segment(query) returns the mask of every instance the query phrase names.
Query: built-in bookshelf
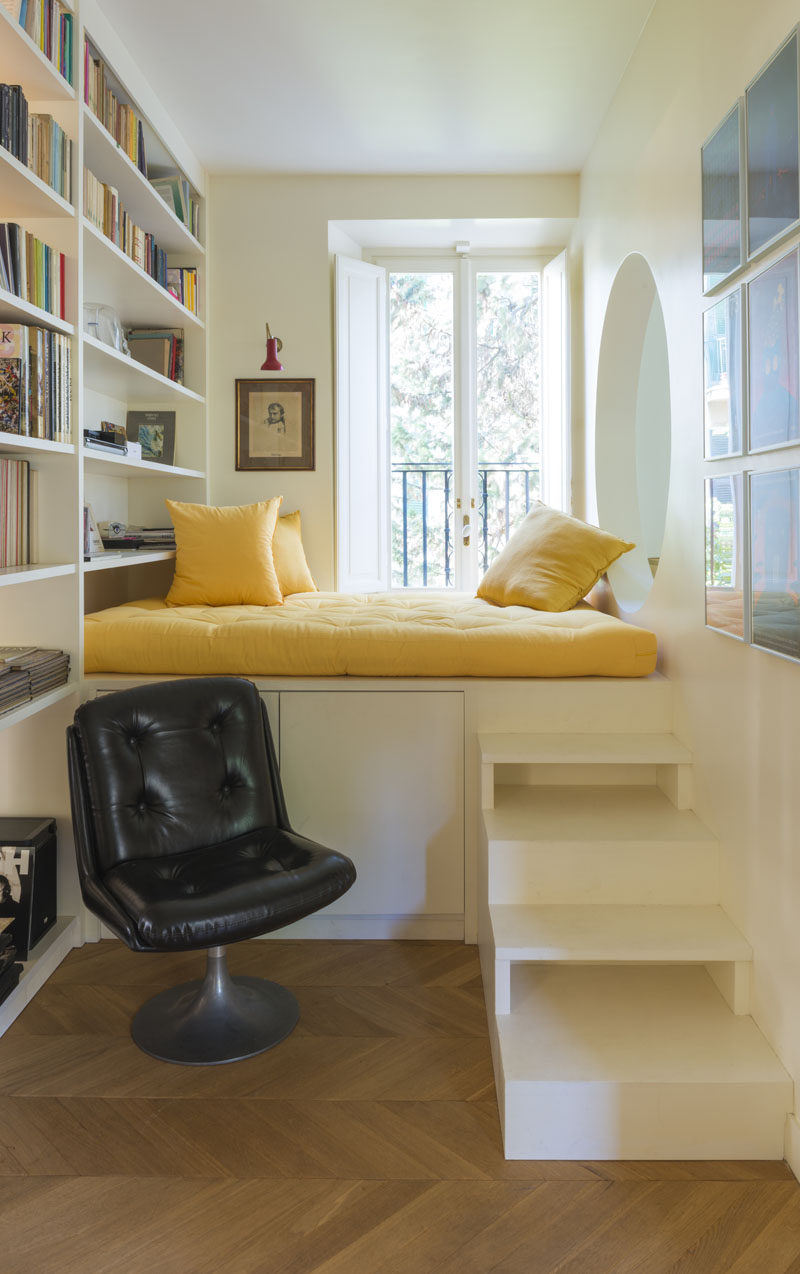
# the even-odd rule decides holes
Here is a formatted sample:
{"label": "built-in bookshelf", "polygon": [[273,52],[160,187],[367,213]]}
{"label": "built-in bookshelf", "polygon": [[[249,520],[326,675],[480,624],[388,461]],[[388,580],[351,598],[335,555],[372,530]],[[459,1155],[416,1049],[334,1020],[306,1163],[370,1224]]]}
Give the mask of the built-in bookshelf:
{"label": "built-in bookshelf", "polygon": [[[35,948],[14,1006],[0,1007],[0,1033],[16,1009],[76,941],[97,935],[95,921],[83,911],[72,856],[63,736],[81,693],[84,611],[163,591],[170,578],[175,551],[153,548],[101,553],[84,560],[84,507],[90,505],[97,521],[149,527],[167,525],[166,498],[203,503],[207,499],[204,175],[147,81],[146,70],[137,67],[95,0],[61,1],[55,55],[66,75],[13,16],[13,6],[0,5],[0,84],[21,85],[29,118],[37,116],[34,161],[0,144],[0,225],[14,225],[52,250],[48,263],[64,261],[52,313],[42,292],[20,295],[6,269],[0,279],[0,324],[39,328],[58,335],[61,392],[69,393],[71,435],[49,438],[0,429],[0,458],[26,460],[36,480],[32,561],[0,568],[0,645],[32,645],[69,652],[70,681],[0,716],[0,814],[45,815],[59,819],[59,910],[67,918],[40,962]],[[167,465],[134,454],[102,453],[83,446],[84,431],[107,421],[122,427],[131,410],[175,413],[174,463]],[[120,340],[102,340],[85,326],[89,306],[115,311],[122,329],[169,330],[182,340],[182,382],[133,359]],[[84,170],[88,170],[126,215],[95,225],[85,201]],[[189,306],[169,291],[167,271],[191,271],[172,275],[174,292],[183,284]],[[154,278],[150,254],[157,245],[161,280]],[[63,380],[63,350],[69,351],[69,381]],[[42,146],[52,148],[43,162]]]}

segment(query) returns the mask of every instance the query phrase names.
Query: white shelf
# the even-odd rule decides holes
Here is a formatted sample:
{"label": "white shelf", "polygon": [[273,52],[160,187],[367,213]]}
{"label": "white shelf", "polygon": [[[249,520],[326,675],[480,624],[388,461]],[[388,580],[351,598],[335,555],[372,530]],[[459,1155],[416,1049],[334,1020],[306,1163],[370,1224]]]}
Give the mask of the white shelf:
{"label": "white shelf", "polygon": [[117,189],[121,203],[132,220],[147,232],[152,233],[159,247],[171,253],[187,252],[195,256],[204,254],[203,246],[162,199],[90,109],[84,104],[82,110],[84,125],[84,160],[86,167],[101,181]]}
{"label": "white shelf", "polygon": [[175,558],[175,550],[158,550],[154,551],[140,550],[132,550],[121,552],[110,551],[99,555],[84,563],[84,572],[91,572],[122,568],[154,562],[169,560]]}
{"label": "white shelf", "polygon": [[673,736],[662,734],[576,734],[520,733],[516,734],[479,734],[479,742],[482,762],[490,764],[593,764],[660,765],[691,764],[692,753]]}
{"label": "white shelf", "polygon": [[110,470],[122,471],[126,477],[137,478],[146,478],[154,476],[172,477],[203,478],[207,475],[202,471],[131,458],[125,455],[104,454],[93,449],[84,447],[81,452],[85,472],[109,475]]}
{"label": "white shelf", "polygon": [[32,949],[29,960],[24,962],[19,984],[0,1005],[0,1034],[4,1033],[58,966],[80,940],[78,917],[68,916],[59,916],[55,924]]}
{"label": "white shelf", "polygon": [[0,568],[0,587],[5,586],[30,583],[76,573],[76,567],[74,563],[65,563],[63,564],[33,564]]}
{"label": "white shelf", "polygon": [[[47,327],[70,336],[74,334],[74,325],[18,297],[12,293],[0,288],[0,319],[4,321],[10,321]],[[3,198],[0,194],[0,205]],[[0,7],[0,13],[4,12]]]}
{"label": "white shelf", "polygon": [[89,334],[84,334],[84,361],[86,385],[98,392],[117,398],[123,398],[129,403],[142,403],[167,402],[174,403],[189,402],[203,403],[205,398],[192,390],[146,367],[132,358],[101,342]]}
{"label": "white shelf", "polygon": [[2,192],[2,219],[13,221],[28,218],[59,217],[75,217],[75,210],[73,206],[5,148],[0,145],[0,188]]}
{"label": "white shelf", "polygon": [[16,708],[4,714],[0,714],[0,731],[14,726],[78,692],[78,684],[71,680],[66,683],[32,699]]}
{"label": "white shelf", "polygon": [[51,440],[35,438],[28,435],[0,432],[0,453],[7,451],[36,453],[63,454],[75,454],[75,444],[55,442]]}
{"label": "white shelf", "polygon": [[[12,84],[21,83],[29,102],[59,100],[73,100],[76,95],[75,90],[35,45],[25,31],[4,8],[0,5],[0,81]],[[73,18],[73,75],[79,47],[77,19]]]}
{"label": "white shelf", "polygon": [[151,326],[204,328],[203,321],[178,301],[90,222],[84,217],[83,222],[86,274],[84,293],[87,303],[98,303],[112,306],[120,315],[125,326]]}

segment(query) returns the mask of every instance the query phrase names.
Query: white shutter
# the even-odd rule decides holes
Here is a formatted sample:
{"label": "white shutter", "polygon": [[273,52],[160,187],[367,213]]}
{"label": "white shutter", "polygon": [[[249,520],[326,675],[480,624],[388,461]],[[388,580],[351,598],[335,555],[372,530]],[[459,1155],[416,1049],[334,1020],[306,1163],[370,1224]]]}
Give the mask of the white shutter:
{"label": "white shutter", "polygon": [[551,507],[570,512],[571,458],[569,394],[569,296],[566,252],[562,252],[546,265],[542,273],[542,500]]}
{"label": "white shutter", "polygon": [[383,591],[389,588],[389,494],[387,365],[388,361],[386,275],[384,268],[339,255],[335,257],[336,403],[336,469],[337,587],[341,592]]}

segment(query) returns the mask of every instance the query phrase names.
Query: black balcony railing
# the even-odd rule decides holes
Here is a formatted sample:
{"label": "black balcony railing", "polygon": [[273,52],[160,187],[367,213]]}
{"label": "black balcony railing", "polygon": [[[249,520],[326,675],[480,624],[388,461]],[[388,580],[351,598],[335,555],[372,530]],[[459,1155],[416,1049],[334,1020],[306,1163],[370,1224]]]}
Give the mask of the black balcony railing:
{"label": "black balcony railing", "polygon": [[[392,582],[397,586],[452,586],[454,580],[453,557],[454,538],[461,525],[454,526],[453,469],[442,465],[415,463],[400,463],[392,465]],[[478,470],[478,517],[471,516],[471,533],[478,535],[482,571],[506,542],[514,528],[529,511],[531,501],[539,496],[540,468],[538,463],[498,463]]]}

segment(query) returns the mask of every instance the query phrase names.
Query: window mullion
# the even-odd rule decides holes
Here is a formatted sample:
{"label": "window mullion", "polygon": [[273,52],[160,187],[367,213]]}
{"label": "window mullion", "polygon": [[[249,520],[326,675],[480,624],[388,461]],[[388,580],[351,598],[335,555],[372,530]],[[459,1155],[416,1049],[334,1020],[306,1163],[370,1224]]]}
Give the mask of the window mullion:
{"label": "window mullion", "polygon": [[[477,476],[476,377],[475,365],[476,349],[474,279],[474,266],[468,259],[460,259],[455,270],[455,446],[454,457],[456,498],[462,505],[456,508],[456,588],[472,590],[477,585],[478,506],[476,486]],[[464,544],[463,528],[465,515],[469,520],[469,545]]]}

